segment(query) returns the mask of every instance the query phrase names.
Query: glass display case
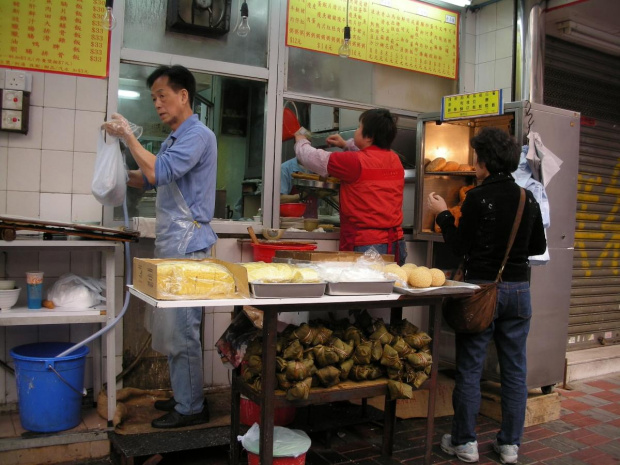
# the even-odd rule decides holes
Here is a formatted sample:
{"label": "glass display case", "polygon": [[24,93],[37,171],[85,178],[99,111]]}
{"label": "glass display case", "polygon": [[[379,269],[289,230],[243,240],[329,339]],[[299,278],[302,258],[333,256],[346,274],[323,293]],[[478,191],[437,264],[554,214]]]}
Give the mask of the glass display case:
{"label": "glass display case", "polygon": [[516,126],[520,126],[515,115],[515,111],[507,109],[503,115],[463,119],[442,122],[439,113],[422,115],[418,120],[416,171],[421,174],[416,185],[416,202],[414,232],[415,238],[442,242],[441,231],[435,222],[435,216],[429,212],[426,200],[429,193],[434,192],[443,197],[457,221],[460,216],[460,208],[468,190],[476,185],[476,175],[474,169],[474,152],[470,145],[470,139],[484,127],[498,127],[514,135]]}

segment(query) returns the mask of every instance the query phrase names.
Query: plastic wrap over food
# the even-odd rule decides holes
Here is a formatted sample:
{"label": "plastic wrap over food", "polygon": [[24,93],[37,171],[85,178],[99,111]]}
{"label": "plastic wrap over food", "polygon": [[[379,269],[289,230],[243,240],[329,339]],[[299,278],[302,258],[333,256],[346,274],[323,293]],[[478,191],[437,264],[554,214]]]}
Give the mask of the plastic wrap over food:
{"label": "plastic wrap over food", "polygon": [[235,297],[236,291],[234,276],[225,266],[215,263],[197,260],[172,260],[159,263],[157,269],[157,286],[162,296],[171,300],[190,299],[210,299]]}
{"label": "plastic wrap over food", "polygon": [[248,275],[248,282],[257,283],[314,283],[322,281],[315,267],[309,266],[299,266],[282,263],[251,262],[240,264],[246,268]]}
{"label": "plastic wrap over food", "polygon": [[318,273],[321,279],[329,283],[350,282],[369,282],[386,281],[388,280],[382,270],[381,266],[348,263],[346,262],[318,262],[317,267]]}

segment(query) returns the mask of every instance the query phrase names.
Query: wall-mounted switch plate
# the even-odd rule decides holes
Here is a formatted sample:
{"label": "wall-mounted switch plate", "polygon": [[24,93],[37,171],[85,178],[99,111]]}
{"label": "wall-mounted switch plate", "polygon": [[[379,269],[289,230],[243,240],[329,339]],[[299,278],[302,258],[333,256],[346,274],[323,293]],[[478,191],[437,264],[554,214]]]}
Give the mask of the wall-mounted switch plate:
{"label": "wall-mounted switch plate", "polygon": [[2,104],[1,108],[4,109],[22,110],[24,92],[20,90],[21,91],[12,90],[8,89],[4,89],[2,93]]}
{"label": "wall-mounted switch plate", "polygon": [[19,132],[22,130],[23,122],[23,116],[22,111],[12,110],[2,110],[2,115],[0,123],[0,129],[14,131]]}

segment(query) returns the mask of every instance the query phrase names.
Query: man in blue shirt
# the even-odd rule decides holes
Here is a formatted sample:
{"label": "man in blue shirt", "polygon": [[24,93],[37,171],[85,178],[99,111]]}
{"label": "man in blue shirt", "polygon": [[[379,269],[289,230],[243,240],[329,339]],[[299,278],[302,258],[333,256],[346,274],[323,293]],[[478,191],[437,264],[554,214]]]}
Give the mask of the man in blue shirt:
{"label": "man in blue shirt", "polygon": [[[146,150],[134,136],[126,119],[117,113],[103,126],[110,135],[122,138],[140,168],[129,172],[128,186],[146,189],[157,188],[155,256],[159,258],[207,258],[218,237],[209,225],[214,213],[217,165],[217,145],[214,133],[199,121],[192,108],[196,87],[195,79],[189,70],[179,65],[159,67],[146,79],[155,108],[162,122],[173,129],[156,156]],[[166,401],[157,401],[154,407],[169,412],[151,423],[154,428],[174,428],[209,422],[209,413],[203,390],[203,367],[200,331],[203,313],[201,306],[192,308],[154,309],[152,323],[152,347],[168,356],[170,376],[174,397]]]}

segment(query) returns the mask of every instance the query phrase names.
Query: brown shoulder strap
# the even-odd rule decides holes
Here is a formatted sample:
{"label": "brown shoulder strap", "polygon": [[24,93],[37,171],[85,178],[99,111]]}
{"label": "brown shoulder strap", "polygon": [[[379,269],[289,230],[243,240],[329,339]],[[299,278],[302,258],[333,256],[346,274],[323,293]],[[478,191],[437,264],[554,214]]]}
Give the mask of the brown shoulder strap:
{"label": "brown shoulder strap", "polygon": [[525,190],[522,188],[520,188],[520,199],[515,219],[513,225],[511,233],[507,246],[506,252],[501,266],[497,276],[495,282],[501,281],[501,276],[508,259],[509,253],[511,249],[519,227],[523,212],[525,203]]}

